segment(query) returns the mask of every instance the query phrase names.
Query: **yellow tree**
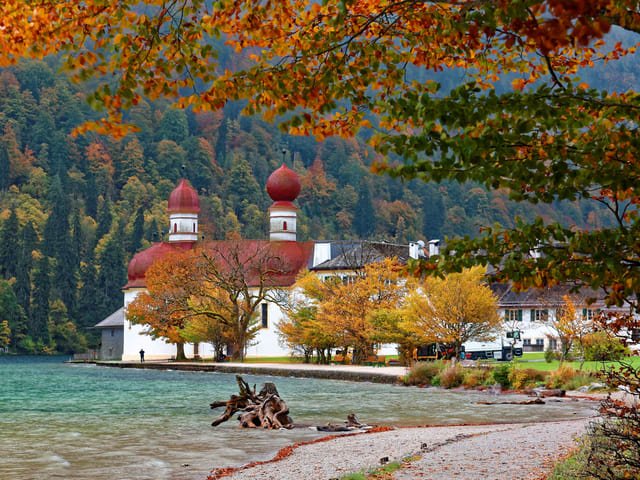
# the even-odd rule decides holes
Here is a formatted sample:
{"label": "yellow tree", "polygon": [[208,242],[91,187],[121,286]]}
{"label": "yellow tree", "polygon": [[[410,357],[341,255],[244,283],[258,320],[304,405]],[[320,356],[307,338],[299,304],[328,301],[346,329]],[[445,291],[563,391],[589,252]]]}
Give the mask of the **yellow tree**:
{"label": "yellow tree", "polygon": [[286,344],[294,350],[300,350],[305,358],[305,362],[309,362],[315,351],[318,363],[328,363],[331,358],[331,350],[338,345],[337,338],[325,329],[323,324],[317,320],[318,305],[331,296],[335,294],[335,290],[340,282],[337,277],[331,278],[324,281],[315,273],[306,271],[300,275],[296,282],[288,292],[286,300],[281,305],[287,316],[281,320],[278,326],[279,335]]}
{"label": "yellow tree", "polygon": [[11,330],[9,326],[9,323],[6,319],[0,322],[0,349],[7,349],[10,344],[11,334]]}
{"label": "yellow tree", "polygon": [[360,274],[348,277],[346,281],[335,283],[332,294],[323,299],[318,305],[317,319],[325,331],[333,335],[344,349],[351,347],[353,351],[353,363],[362,363],[373,351],[373,346],[377,334],[373,319],[376,313],[381,310],[396,308],[404,292],[403,279],[403,269],[398,263],[396,259],[386,259],[380,262],[365,265]]}
{"label": "yellow tree", "polygon": [[560,343],[560,363],[564,362],[569,354],[575,342],[579,343],[582,348],[582,341],[586,334],[593,331],[593,324],[582,313],[578,313],[575,301],[568,295],[563,295],[563,305],[556,310],[556,315],[551,317],[549,323],[550,328],[554,331],[556,337]]}
{"label": "yellow tree", "polygon": [[485,270],[479,266],[459,273],[450,274],[443,278],[427,278],[423,281],[416,283],[404,301],[403,316],[405,320],[404,328],[419,337],[423,343],[453,343],[458,358],[463,343],[470,340],[489,340],[495,337],[501,325],[501,320],[497,313],[497,301],[493,293],[483,280]]}

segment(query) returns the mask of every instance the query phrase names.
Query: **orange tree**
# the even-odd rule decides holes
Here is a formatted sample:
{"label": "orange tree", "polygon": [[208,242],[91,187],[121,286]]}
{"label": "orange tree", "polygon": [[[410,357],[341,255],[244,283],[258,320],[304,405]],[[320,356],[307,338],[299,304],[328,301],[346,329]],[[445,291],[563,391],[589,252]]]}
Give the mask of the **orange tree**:
{"label": "orange tree", "polygon": [[[518,0],[514,1],[462,0],[425,2],[413,0],[289,0],[266,2],[259,0],[190,1],[150,0],[133,1],[5,0],[0,7],[0,65],[9,65],[22,57],[61,53],[68,70],[79,80],[91,79],[97,87],[89,101],[106,109],[105,119],[89,126],[115,134],[127,133],[119,123],[123,110],[144,98],[166,97],[197,110],[219,108],[230,99],[246,99],[245,112],[280,120],[292,133],[311,133],[321,138],[331,134],[352,135],[364,127],[375,127],[371,142],[381,154],[395,154],[402,160],[395,164],[378,157],[375,168],[396,176],[434,180],[476,181],[490,188],[505,188],[516,201],[547,202],[585,198],[606,206],[612,215],[614,227],[582,231],[538,220],[528,223],[518,221],[514,228],[487,227],[479,238],[451,241],[437,263],[419,267],[451,271],[476,263],[501,265],[492,275],[495,280],[511,280],[521,287],[549,285],[567,280],[606,289],[609,302],[619,304],[640,291],[637,202],[638,162],[637,113],[640,109],[640,98],[633,90],[622,93],[598,91],[575,79],[577,70],[632,54],[636,48],[605,44],[603,37],[615,26],[630,32],[640,32],[640,12],[634,0]],[[468,83],[446,91],[427,74],[450,68],[465,70]],[[222,40],[238,54],[234,68],[222,72],[216,60]],[[534,247],[543,254],[533,260],[527,254]]]}
{"label": "orange tree", "polygon": [[188,321],[193,315],[190,305],[191,297],[190,286],[196,279],[196,272],[193,252],[185,252],[172,256],[163,258],[156,261],[150,266],[146,273],[146,291],[140,293],[126,308],[127,317],[132,323],[146,325],[147,333],[156,338],[163,338],[170,343],[177,344],[176,360],[185,360],[183,331]]}

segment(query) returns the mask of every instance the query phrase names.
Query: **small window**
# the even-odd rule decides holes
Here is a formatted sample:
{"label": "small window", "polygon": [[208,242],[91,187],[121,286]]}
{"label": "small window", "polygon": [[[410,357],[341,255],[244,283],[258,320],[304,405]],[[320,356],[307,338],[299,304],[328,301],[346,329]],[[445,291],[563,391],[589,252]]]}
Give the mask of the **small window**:
{"label": "small window", "polygon": [[266,303],[262,303],[261,306],[261,324],[262,328],[268,328],[268,304]]}
{"label": "small window", "polygon": [[531,346],[531,339],[527,338],[523,339],[523,346]]}
{"label": "small window", "polygon": [[522,310],[520,309],[509,309],[505,310],[505,321],[522,321]]}
{"label": "small window", "polygon": [[537,346],[543,346],[544,344],[544,339],[541,338],[537,338],[535,341]]}
{"label": "small window", "polygon": [[193,223],[193,232],[196,233],[196,225],[197,224]]}
{"label": "small window", "polygon": [[174,233],[177,233],[177,223],[174,223],[174,230],[173,228]]}
{"label": "small window", "polygon": [[285,220],[283,223],[283,231],[287,231],[287,223]]}
{"label": "small window", "polygon": [[531,321],[534,322],[538,322],[542,323],[548,321],[549,316],[548,311],[547,309],[535,309],[531,310]]}
{"label": "small window", "polygon": [[111,336],[112,337],[114,337],[115,332],[113,328],[110,330]]}

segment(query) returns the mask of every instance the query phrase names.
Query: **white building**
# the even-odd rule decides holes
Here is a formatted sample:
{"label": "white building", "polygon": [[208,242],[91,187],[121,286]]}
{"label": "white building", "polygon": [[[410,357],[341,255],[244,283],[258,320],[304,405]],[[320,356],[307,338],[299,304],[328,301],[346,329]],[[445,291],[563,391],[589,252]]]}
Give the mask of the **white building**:
{"label": "white building", "polygon": [[[297,208],[294,203],[300,191],[300,182],[296,173],[283,165],[268,178],[266,190],[274,202],[269,209],[269,240],[228,240],[201,242],[199,238],[198,217],[200,205],[197,193],[186,180],[181,180],[168,199],[169,225],[168,241],[158,242],[134,256],[128,265],[128,283],[123,287],[124,297],[124,314],[109,316],[109,322],[104,321],[96,326],[102,330],[103,344],[108,346],[103,352],[103,358],[116,359],[121,351],[121,360],[138,360],[140,350],[144,350],[146,359],[167,359],[175,356],[176,346],[161,339],[154,339],[145,332],[146,326],[133,324],[127,319],[126,308],[146,287],[145,275],[148,268],[157,260],[181,251],[192,249],[198,244],[206,250],[217,252],[225,249],[252,250],[268,249],[277,253],[287,267],[280,273],[273,276],[271,285],[275,289],[291,288],[300,270],[310,269],[323,276],[346,274],[354,269],[389,256],[395,256],[405,262],[410,253],[415,257],[422,253],[421,245],[398,245],[386,243],[355,241],[315,241],[299,242],[296,235],[297,221]],[[279,342],[277,327],[284,315],[279,305],[265,300],[260,309],[261,328],[255,340],[247,347],[247,356],[281,356],[291,354],[290,350]],[[200,344],[198,354],[203,357],[213,357],[214,353],[210,344]],[[194,355],[193,345],[185,345],[185,353],[188,358]],[[116,318],[121,326],[114,324]]]}

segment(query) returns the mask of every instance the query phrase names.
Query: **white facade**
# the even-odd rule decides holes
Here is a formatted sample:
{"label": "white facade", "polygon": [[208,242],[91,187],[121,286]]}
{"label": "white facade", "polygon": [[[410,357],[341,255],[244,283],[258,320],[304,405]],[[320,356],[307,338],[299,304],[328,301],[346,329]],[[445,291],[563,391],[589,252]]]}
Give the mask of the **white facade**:
{"label": "white facade", "polygon": [[296,241],[297,237],[296,233],[297,225],[297,209],[291,202],[279,202],[282,203],[288,203],[288,205],[280,205],[274,204],[269,208],[270,226],[270,241]]}
{"label": "white facade", "polygon": [[172,213],[170,215],[170,219],[169,242],[191,241],[196,242],[198,239],[198,213]]}

